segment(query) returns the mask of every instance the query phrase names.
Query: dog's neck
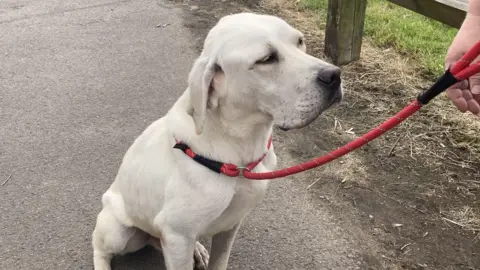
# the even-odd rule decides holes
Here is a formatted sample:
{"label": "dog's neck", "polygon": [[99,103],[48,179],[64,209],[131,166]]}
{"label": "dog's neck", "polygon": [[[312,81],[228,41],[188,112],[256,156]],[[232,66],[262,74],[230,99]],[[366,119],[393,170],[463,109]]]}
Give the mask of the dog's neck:
{"label": "dog's neck", "polygon": [[196,134],[192,117],[189,113],[190,108],[188,92],[184,94],[174,106],[169,113],[170,127],[175,137],[191,147],[193,151],[208,158],[226,163],[231,163],[240,166],[245,165],[256,160],[264,154],[267,150],[268,139],[272,135],[273,119],[270,118],[260,113],[252,114],[241,114],[222,108],[215,110],[208,109],[202,134]]}
{"label": "dog's neck", "polygon": [[[257,159],[266,152],[268,140],[272,133],[273,120],[266,116],[260,113],[240,114],[227,108],[219,108],[221,109],[207,111],[207,115],[202,136],[208,140],[216,137],[224,141],[226,145],[230,150],[229,155],[235,153],[243,164],[252,162]],[[213,139],[212,143],[216,142]]]}

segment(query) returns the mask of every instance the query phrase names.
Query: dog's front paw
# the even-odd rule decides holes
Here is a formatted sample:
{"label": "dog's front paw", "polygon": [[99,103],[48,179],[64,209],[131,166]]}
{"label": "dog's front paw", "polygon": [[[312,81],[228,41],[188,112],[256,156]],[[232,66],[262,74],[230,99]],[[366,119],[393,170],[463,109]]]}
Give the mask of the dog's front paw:
{"label": "dog's front paw", "polygon": [[208,265],[209,257],[208,251],[205,248],[201,243],[197,241],[195,245],[194,257],[195,265],[195,269],[199,269],[206,270]]}

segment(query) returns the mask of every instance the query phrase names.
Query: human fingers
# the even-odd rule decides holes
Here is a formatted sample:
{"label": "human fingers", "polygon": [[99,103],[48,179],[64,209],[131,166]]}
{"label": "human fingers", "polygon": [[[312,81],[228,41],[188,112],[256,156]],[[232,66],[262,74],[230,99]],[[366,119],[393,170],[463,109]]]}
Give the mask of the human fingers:
{"label": "human fingers", "polygon": [[475,95],[480,95],[480,75],[478,74],[473,76],[469,79],[469,84],[471,92]]}
{"label": "human fingers", "polygon": [[474,96],[470,90],[471,89],[466,89],[462,90],[463,99],[466,101],[467,106],[467,110],[476,115],[480,113],[480,105],[478,101],[474,98]]}
{"label": "human fingers", "polygon": [[463,91],[461,89],[457,88],[451,88],[447,90],[447,95],[448,97],[458,109],[462,112],[466,112],[468,109],[468,105],[463,95]]}

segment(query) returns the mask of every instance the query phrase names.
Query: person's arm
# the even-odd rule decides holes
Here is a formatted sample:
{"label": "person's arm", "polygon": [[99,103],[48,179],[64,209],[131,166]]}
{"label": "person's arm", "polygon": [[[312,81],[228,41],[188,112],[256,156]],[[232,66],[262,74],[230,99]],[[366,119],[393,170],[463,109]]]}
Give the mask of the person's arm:
{"label": "person's arm", "polygon": [[[447,68],[451,66],[463,56],[476,42],[480,40],[480,0],[469,0],[466,18],[465,19],[450,47],[447,53],[445,63]],[[456,84],[447,90],[447,95],[461,112],[469,111],[476,115],[480,115],[480,75],[477,75],[466,81]]]}
{"label": "person's arm", "polygon": [[479,16],[480,16],[480,0],[469,0],[468,5],[467,13],[472,14]]}

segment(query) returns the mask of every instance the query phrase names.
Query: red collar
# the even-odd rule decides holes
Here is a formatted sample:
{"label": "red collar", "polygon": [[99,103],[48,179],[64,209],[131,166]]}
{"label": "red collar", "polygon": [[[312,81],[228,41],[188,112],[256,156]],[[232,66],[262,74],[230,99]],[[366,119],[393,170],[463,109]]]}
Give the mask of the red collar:
{"label": "red collar", "polygon": [[[206,158],[193,152],[189,146],[176,139],[176,143],[174,147],[183,151],[187,155],[194,160],[206,167],[218,173],[222,173],[228,176],[234,177],[239,176],[243,176],[243,170],[252,171],[263,159],[268,151],[261,156],[258,160],[250,163],[244,167],[240,167],[233,164],[223,163]],[[267,148],[269,150],[271,146],[272,142],[272,137],[271,135],[268,141]]]}

